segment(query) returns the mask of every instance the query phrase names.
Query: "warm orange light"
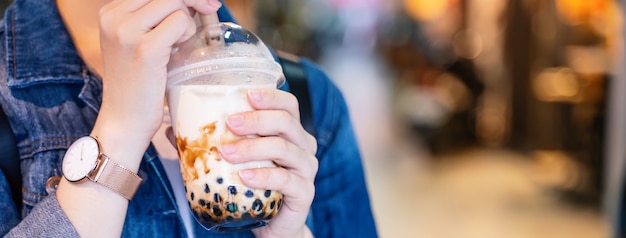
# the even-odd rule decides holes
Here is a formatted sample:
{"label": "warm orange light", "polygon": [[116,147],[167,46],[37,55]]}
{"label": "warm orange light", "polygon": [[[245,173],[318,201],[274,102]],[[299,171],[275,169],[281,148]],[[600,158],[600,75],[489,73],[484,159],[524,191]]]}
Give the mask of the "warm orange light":
{"label": "warm orange light", "polygon": [[427,21],[436,19],[442,16],[449,9],[451,1],[445,0],[405,0],[404,5],[407,13],[415,19],[423,21]]}
{"label": "warm orange light", "polygon": [[560,15],[566,23],[573,25],[577,25],[589,20],[592,15],[597,13],[606,11],[608,4],[608,0],[556,0],[557,9]]}

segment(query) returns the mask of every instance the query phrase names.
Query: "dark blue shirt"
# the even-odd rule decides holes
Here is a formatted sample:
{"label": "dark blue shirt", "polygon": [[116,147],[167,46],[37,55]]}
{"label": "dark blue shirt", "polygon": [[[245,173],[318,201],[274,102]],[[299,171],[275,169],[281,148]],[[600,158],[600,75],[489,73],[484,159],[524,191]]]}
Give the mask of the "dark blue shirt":
{"label": "dark blue shirt", "polygon": [[[66,150],[74,140],[90,133],[99,110],[102,97],[102,84],[96,75],[91,72],[79,56],[57,10],[54,0],[17,0],[7,9],[4,21],[0,25],[0,102],[5,109],[15,135],[21,159],[20,163],[23,180],[23,209],[18,212],[12,200],[5,176],[0,172],[0,235],[31,237],[35,236],[70,237],[78,235],[60,208],[53,191],[45,186],[49,180],[62,175],[61,162]],[[310,61],[303,60],[309,83],[318,147],[317,156],[320,166],[315,182],[316,192],[307,224],[317,237],[377,237],[376,230],[364,177],[361,158],[343,96],[337,88],[321,70]],[[144,155],[139,173],[144,180],[134,198],[130,202],[123,233],[123,237],[185,237],[186,233],[166,174],[154,148],[150,146]],[[253,235],[249,232],[220,235],[209,234],[214,237],[247,237]],[[219,14],[222,21],[233,21],[231,16],[224,7]],[[207,236],[202,228],[197,228],[197,236]],[[288,84],[281,89],[288,90]]]}

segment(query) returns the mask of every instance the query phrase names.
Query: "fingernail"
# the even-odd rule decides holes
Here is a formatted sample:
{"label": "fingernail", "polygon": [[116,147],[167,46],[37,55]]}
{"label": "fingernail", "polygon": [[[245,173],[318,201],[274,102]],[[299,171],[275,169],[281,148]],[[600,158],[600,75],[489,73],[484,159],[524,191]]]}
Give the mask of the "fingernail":
{"label": "fingernail", "polygon": [[237,127],[242,126],[244,122],[244,119],[242,115],[230,115],[228,119],[228,123],[230,126]]}
{"label": "fingernail", "polygon": [[222,3],[220,1],[216,0],[209,0],[209,5],[217,9],[219,9],[222,5]]}
{"label": "fingernail", "polygon": [[221,145],[221,153],[226,155],[235,153],[236,151],[236,146],[231,144]]}
{"label": "fingernail", "polygon": [[246,169],[248,170],[240,170],[239,173],[240,177],[245,180],[249,180],[254,178],[254,171],[250,170]]}
{"label": "fingernail", "polygon": [[250,99],[254,101],[261,101],[262,99],[262,95],[261,91],[257,90],[249,90],[248,93]]}

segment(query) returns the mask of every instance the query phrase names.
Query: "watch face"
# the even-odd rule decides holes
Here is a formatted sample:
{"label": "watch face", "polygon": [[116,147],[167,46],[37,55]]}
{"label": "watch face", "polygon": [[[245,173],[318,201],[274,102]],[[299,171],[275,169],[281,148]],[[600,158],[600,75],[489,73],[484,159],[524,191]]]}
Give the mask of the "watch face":
{"label": "watch face", "polygon": [[62,168],[64,176],[70,181],[77,181],[86,177],[96,166],[99,154],[99,149],[98,142],[92,137],[87,136],[79,139],[72,144],[68,149],[64,157]]}

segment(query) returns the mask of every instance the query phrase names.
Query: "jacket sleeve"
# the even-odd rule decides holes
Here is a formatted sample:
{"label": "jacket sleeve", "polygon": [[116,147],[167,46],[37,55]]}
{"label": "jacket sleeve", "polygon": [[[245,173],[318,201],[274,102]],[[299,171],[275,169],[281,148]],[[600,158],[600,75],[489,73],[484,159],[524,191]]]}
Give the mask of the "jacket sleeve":
{"label": "jacket sleeve", "polygon": [[[3,191],[0,191],[0,206],[12,206],[16,214],[10,217],[4,215],[0,215],[0,232],[6,235],[3,237],[80,237],[64,213],[61,209],[56,196],[53,194],[49,196],[36,205],[30,213],[20,223],[14,205],[10,197],[5,196]],[[6,180],[2,178],[3,181],[2,186],[7,185]]]}
{"label": "jacket sleeve", "polygon": [[317,157],[319,161],[319,169],[315,180],[316,192],[312,207],[313,225],[313,232],[316,237],[378,237],[377,233],[365,179],[361,156],[350,119],[348,108],[341,92],[319,68],[309,61],[305,60],[303,62],[307,70],[307,77],[309,82],[313,111],[318,143]]}
{"label": "jacket sleeve", "polygon": [[0,235],[6,234],[10,229],[18,224],[20,220],[16,207],[12,199],[11,191],[5,176],[3,172],[0,169],[0,231]]}

